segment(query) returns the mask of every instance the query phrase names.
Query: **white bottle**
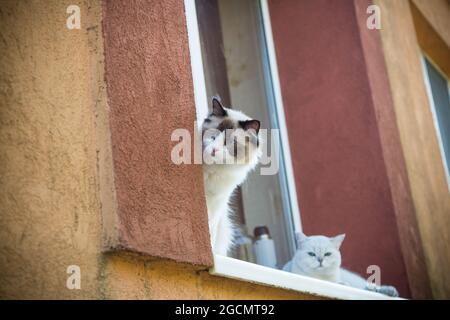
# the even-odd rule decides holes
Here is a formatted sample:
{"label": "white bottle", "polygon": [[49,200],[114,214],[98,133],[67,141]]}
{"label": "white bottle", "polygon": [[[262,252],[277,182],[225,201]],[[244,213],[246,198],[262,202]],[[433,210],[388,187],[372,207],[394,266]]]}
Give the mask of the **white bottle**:
{"label": "white bottle", "polygon": [[277,262],[275,249],[274,242],[270,237],[269,230],[267,226],[259,226],[254,229],[255,241],[254,246],[254,250],[256,258],[256,262],[257,264],[273,268],[276,268]]}

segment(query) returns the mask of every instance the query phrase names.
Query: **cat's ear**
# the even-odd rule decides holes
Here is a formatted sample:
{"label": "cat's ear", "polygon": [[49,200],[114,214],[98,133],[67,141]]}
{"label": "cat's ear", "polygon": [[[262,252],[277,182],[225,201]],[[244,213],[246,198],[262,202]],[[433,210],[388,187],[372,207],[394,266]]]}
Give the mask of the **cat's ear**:
{"label": "cat's ear", "polygon": [[257,135],[260,129],[260,121],[258,120],[248,120],[246,121],[241,121],[239,122],[242,127],[245,131],[250,130],[254,130]]}
{"label": "cat's ear", "polygon": [[214,96],[212,99],[212,115],[219,117],[224,117],[228,114],[227,113],[220,100],[220,97],[218,96]]}
{"label": "cat's ear", "polygon": [[345,234],[341,234],[339,235],[334,237],[330,239],[333,244],[336,248],[338,251],[345,237]]}
{"label": "cat's ear", "polygon": [[300,247],[303,242],[307,239],[307,236],[302,232],[299,232],[295,233],[295,238],[297,246],[298,247]]}

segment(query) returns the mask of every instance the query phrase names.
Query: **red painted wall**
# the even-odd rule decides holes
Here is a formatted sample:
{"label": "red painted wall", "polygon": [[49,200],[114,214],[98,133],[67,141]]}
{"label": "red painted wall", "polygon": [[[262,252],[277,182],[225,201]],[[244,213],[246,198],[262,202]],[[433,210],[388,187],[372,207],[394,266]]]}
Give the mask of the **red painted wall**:
{"label": "red painted wall", "polygon": [[325,0],[272,0],[269,4],[284,104],[303,225],[305,233],[334,235],[345,232],[347,236],[342,248],[344,266],[365,276],[368,265],[378,265],[381,269],[381,279],[383,283],[395,285],[403,296],[409,296],[409,285],[399,239],[393,202],[381,145],[379,132],[354,4],[352,0],[329,1]]}
{"label": "red painted wall", "polygon": [[201,265],[212,266],[212,259],[201,165],[175,165],[170,158],[172,147],[177,143],[170,141],[171,133],[178,128],[187,128],[193,134],[196,114],[195,110],[184,5],[182,0],[133,1],[104,1],[103,9],[104,44],[108,101],[110,109],[110,122],[115,185],[117,197],[117,222],[118,236],[114,250],[124,249],[148,255]]}

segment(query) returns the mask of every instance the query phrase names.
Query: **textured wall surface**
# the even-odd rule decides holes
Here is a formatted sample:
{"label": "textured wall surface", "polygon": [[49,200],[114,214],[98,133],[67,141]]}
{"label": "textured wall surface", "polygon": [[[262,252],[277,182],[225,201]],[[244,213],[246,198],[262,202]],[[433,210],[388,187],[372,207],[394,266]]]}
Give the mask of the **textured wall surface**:
{"label": "textured wall surface", "polygon": [[412,0],[412,2],[421,12],[446,44],[450,49],[450,21],[449,17],[450,13],[450,5],[447,0]]}
{"label": "textured wall surface", "polygon": [[[439,298],[450,298],[450,275],[448,271],[450,267],[450,198],[434,125],[424,80],[420,58],[421,53],[415,32],[413,20],[410,9],[411,3],[405,0],[400,1],[376,0],[383,13],[383,27],[381,35],[400,136],[418,222],[424,249],[425,257],[434,297]],[[431,21],[446,43],[450,44],[450,28],[443,27],[450,21],[450,5],[445,1],[414,1],[425,17]]]}
{"label": "textured wall surface", "polygon": [[[102,254],[102,210],[114,210],[114,205],[105,201],[111,195],[102,195],[100,185],[104,186],[113,183],[108,176],[112,157],[104,154],[109,149],[106,134],[109,125],[105,120],[107,110],[105,85],[103,81],[103,47],[100,3],[96,1],[76,1],[81,9],[81,30],[67,30],[66,25],[66,7],[75,1],[15,1],[2,1],[0,14],[0,169],[0,298],[144,298],[148,299],[169,298],[280,298],[305,299],[312,296],[211,276],[204,268],[121,253]],[[66,267],[73,264],[81,267],[81,290],[67,290],[66,285]],[[167,101],[161,101],[161,106],[167,108]],[[173,78],[160,81],[179,81]],[[173,86],[192,86],[180,83]],[[145,77],[154,76],[150,71]]]}
{"label": "textured wall surface", "polygon": [[412,296],[416,299],[426,299],[432,297],[423,248],[410,189],[410,187],[395,114],[384,57],[380,34],[378,30],[371,30],[366,27],[367,15],[366,10],[368,6],[372,4],[372,0],[354,0],[356,17],[358,21],[362,46],[367,70],[373,105],[377,121],[383,157],[389,182],[390,190],[396,218],[402,252],[405,262],[405,266]]}
{"label": "textured wall surface", "polygon": [[[270,4],[272,24],[279,68],[281,85],[292,155],[303,228],[307,234],[319,234],[332,235],[347,233],[342,248],[344,266],[365,276],[368,265],[378,265],[381,269],[381,281],[398,287],[401,296],[409,296],[410,291],[398,233],[396,216],[389,178],[385,163],[377,116],[381,113],[376,108],[372,95],[383,91],[373,92],[358,22],[355,12],[354,1],[347,0],[337,1],[317,0],[313,1],[273,0]],[[370,39],[366,37],[366,45],[371,44]]]}
{"label": "textured wall surface", "polygon": [[186,262],[212,266],[212,261],[201,165],[175,165],[170,157],[174,143],[170,141],[171,133],[178,128],[188,129],[193,137],[194,122],[196,117],[183,1],[178,0],[156,1],[106,1],[104,7],[104,20],[106,79],[111,122],[112,150],[118,209],[119,232],[118,245],[135,251]]}
{"label": "textured wall surface", "polygon": [[[10,298],[69,297],[78,295],[65,288],[67,266],[77,264],[81,267],[83,279],[83,297],[102,296],[99,284],[100,258],[98,251],[100,244],[99,229],[101,221],[97,186],[93,112],[97,98],[92,96],[94,87],[100,92],[102,86],[92,74],[92,58],[98,58],[97,51],[101,38],[99,22],[100,9],[97,5],[81,2],[83,30],[67,30],[66,25],[66,9],[68,2],[54,1],[2,1],[0,13],[0,52],[0,124],[0,209],[0,296]],[[86,9],[91,6],[89,16]]]}

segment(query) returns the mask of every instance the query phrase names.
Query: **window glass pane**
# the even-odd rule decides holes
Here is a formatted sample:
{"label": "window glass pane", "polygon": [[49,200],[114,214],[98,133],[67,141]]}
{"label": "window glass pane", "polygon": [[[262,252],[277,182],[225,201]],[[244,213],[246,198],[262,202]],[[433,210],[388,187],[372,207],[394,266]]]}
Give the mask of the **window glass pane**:
{"label": "window glass pane", "polygon": [[[275,117],[266,53],[259,6],[258,1],[248,0],[197,0],[196,3],[208,98],[218,94],[226,105],[241,110],[249,116],[261,121],[261,128],[277,128],[278,124]],[[292,219],[284,177],[282,158],[280,158],[280,169],[277,175],[261,175],[259,168],[251,173],[246,181],[238,191],[233,202],[236,213],[236,219],[242,226],[243,235],[253,236],[254,229],[259,226],[267,226],[275,246],[278,267],[282,267],[291,257],[294,251],[294,245]],[[238,247],[233,256],[253,263],[255,259],[251,252],[251,244],[244,246]],[[270,134],[265,142],[270,147]]]}
{"label": "window glass pane", "polygon": [[445,160],[448,168],[450,164],[450,103],[448,81],[426,58],[425,60],[425,64],[428,75],[430,86],[438,127],[440,134],[440,138],[442,142]]}

